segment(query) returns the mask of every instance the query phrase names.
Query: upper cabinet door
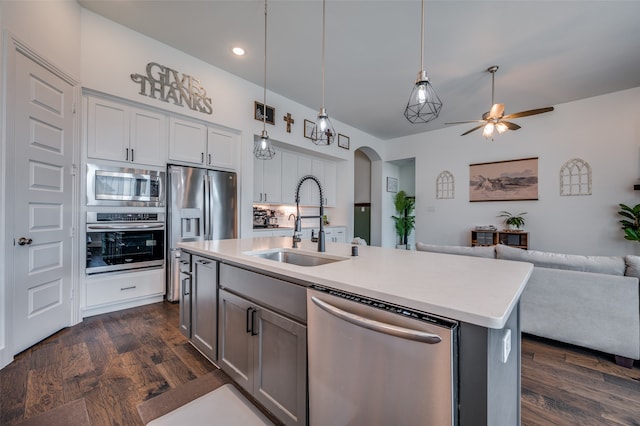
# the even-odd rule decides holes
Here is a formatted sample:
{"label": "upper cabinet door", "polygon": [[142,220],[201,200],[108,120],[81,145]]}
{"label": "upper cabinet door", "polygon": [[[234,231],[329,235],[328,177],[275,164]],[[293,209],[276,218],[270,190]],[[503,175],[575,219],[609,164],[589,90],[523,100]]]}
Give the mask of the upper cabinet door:
{"label": "upper cabinet door", "polygon": [[200,165],[206,165],[207,132],[207,126],[194,122],[171,117],[169,127],[170,131],[169,136],[169,158],[172,160],[192,163]]}
{"label": "upper cabinet door", "polygon": [[298,155],[285,151],[281,151],[282,155],[282,203],[287,204],[295,204],[295,197],[296,187],[299,180],[298,171]]}
{"label": "upper cabinet door", "polygon": [[236,157],[237,149],[240,143],[238,135],[218,129],[209,127],[208,129],[206,166],[236,170]]}
{"label": "upper cabinet door", "polygon": [[323,187],[325,199],[325,205],[332,207],[336,207],[337,191],[337,164],[332,161],[326,161],[324,165],[325,166],[324,173],[324,183]]}
{"label": "upper cabinet door", "polygon": [[99,98],[88,97],[87,136],[87,155],[91,158],[95,158],[118,161],[128,161],[127,156],[129,148],[129,110],[127,106]]}
{"label": "upper cabinet door", "polygon": [[136,163],[161,166],[165,166],[166,162],[166,121],[164,116],[149,111],[137,109],[132,109],[130,116],[131,134],[129,160]]}
{"label": "upper cabinet door", "polygon": [[87,157],[93,158],[156,166],[164,166],[166,161],[166,139],[165,116],[147,110],[135,108],[128,105],[94,97],[88,97],[87,136]]}

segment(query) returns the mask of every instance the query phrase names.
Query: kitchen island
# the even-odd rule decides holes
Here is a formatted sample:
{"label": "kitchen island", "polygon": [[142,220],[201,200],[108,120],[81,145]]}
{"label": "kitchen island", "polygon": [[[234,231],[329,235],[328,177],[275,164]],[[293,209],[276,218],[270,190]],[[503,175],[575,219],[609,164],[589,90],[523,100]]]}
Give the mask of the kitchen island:
{"label": "kitchen island", "polygon": [[[351,244],[327,243],[325,253],[316,253],[316,244],[305,239],[298,249],[291,249],[293,239],[284,237],[242,239],[182,243],[178,246],[192,254],[213,260],[219,264],[220,294],[233,297],[236,290],[227,288],[230,277],[239,272],[241,286],[261,287],[259,277],[279,283],[291,283],[292,287],[303,288],[313,285],[357,295],[456,321],[459,325],[455,332],[456,343],[452,358],[455,374],[453,423],[463,425],[519,425],[520,413],[520,335],[518,302],[533,267],[528,263],[381,248],[358,245],[358,256],[352,256]],[[310,255],[330,262],[315,266],[305,266],[269,259],[269,254],[283,250]],[[218,347],[224,344],[223,322],[223,303],[219,302]],[[285,297],[264,302],[268,307],[289,299]],[[247,318],[258,310],[249,306],[247,310]],[[306,311],[299,314],[300,322],[307,320]],[[304,424],[304,419],[298,419],[287,423]],[[248,301],[261,302],[251,295]],[[263,297],[269,298],[269,292],[263,291]],[[313,382],[314,378],[310,373],[308,381]],[[221,355],[217,362],[224,364]],[[389,394],[393,395],[394,389],[388,389]]]}

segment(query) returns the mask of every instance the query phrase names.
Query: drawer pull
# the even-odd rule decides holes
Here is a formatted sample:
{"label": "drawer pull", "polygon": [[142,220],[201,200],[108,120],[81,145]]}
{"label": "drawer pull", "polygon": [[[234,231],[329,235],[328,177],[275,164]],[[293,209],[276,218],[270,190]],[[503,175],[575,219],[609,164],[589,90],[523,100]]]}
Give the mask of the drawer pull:
{"label": "drawer pull", "polygon": [[134,289],[136,288],[135,284],[134,286],[124,287],[120,289],[121,291]]}

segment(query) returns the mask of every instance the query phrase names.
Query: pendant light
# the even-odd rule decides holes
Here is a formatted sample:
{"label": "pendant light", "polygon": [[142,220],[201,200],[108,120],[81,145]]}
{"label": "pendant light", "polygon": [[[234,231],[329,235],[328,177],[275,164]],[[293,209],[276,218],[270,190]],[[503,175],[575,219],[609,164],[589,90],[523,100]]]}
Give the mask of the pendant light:
{"label": "pendant light", "polygon": [[263,93],[263,128],[260,139],[255,144],[253,152],[255,157],[262,160],[270,160],[275,156],[275,152],[266,130],[267,107],[266,98],[266,93],[267,89],[266,86],[267,64],[267,0],[265,0],[264,19],[264,70]]}
{"label": "pendant light", "polygon": [[424,40],[424,0],[422,0],[421,19],[421,49],[420,56],[421,68],[419,72],[404,113],[405,117],[412,123],[426,123],[437,118],[442,108],[442,102],[437,95],[430,82],[423,64]]}
{"label": "pendant light", "polygon": [[325,64],[325,0],[323,0],[322,25],[322,106],[319,113],[311,134],[311,140],[317,145],[329,145],[334,142],[336,135],[335,129],[333,127],[326,112],[324,104]]}

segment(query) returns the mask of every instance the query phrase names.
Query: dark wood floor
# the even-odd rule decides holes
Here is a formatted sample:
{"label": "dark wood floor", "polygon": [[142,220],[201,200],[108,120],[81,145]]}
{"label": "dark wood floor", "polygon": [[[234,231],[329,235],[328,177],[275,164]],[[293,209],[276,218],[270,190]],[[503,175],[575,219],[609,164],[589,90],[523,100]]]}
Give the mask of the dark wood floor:
{"label": "dark wood floor", "polygon": [[[80,324],[62,331],[18,355],[12,363],[0,371],[0,425],[9,426],[79,398],[85,398],[92,425],[142,425],[136,408],[139,403],[212,371],[216,368],[197,352],[178,331],[178,306],[165,302],[88,318]],[[566,345],[525,336],[523,340],[522,393],[522,425],[531,425],[640,425],[640,366],[637,361],[631,370],[616,365],[610,356]]]}

